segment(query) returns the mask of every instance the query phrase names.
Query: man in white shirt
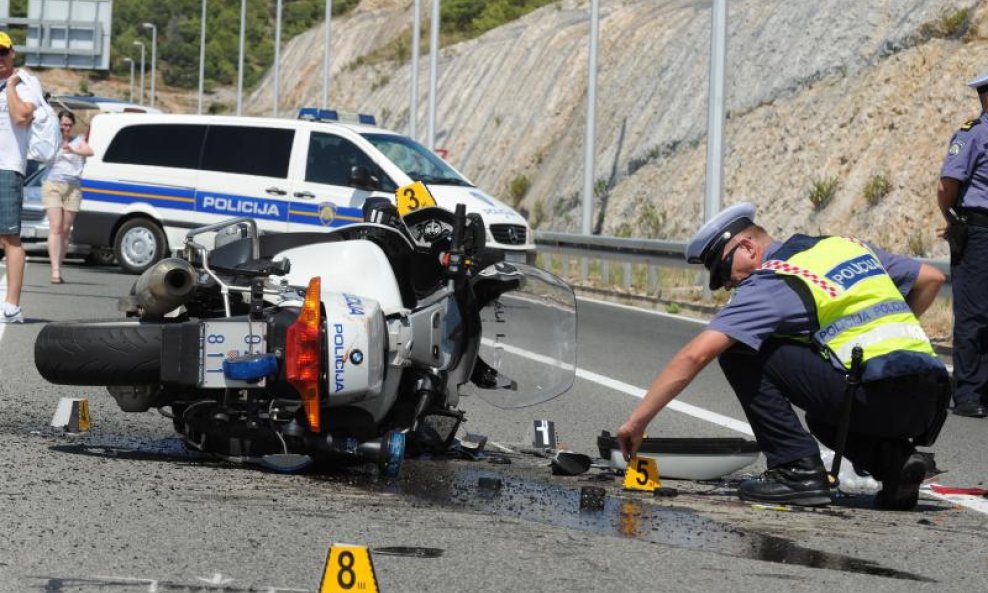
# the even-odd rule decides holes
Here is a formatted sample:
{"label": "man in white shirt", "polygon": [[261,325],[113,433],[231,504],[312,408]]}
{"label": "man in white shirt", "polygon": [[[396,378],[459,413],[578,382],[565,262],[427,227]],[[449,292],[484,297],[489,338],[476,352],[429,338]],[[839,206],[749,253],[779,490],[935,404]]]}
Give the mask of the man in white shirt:
{"label": "man in white shirt", "polygon": [[23,185],[30,127],[38,99],[22,80],[22,75],[14,69],[15,50],[8,34],[0,30],[0,108],[0,244],[3,248],[7,264],[6,272],[7,280],[6,298],[0,305],[0,323],[24,323],[20,305],[20,298],[24,275],[25,252],[20,240],[21,214],[23,199]]}

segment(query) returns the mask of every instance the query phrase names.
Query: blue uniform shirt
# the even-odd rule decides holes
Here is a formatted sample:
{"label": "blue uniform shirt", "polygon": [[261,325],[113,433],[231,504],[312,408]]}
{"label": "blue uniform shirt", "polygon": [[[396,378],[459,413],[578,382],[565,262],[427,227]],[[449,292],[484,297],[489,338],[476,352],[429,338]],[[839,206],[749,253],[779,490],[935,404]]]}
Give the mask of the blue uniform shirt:
{"label": "blue uniform shirt", "polygon": [[[768,270],[755,272],[738,285],[730,301],[714,318],[707,327],[725,334],[737,341],[757,350],[772,336],[811,336],[819,327],[815,312],[808,309],[798,294],[782,276]],[[907,296],[917,277],[920,265],[918,261],[886,252],[869,244],[902,294]],[[764,260],[768,262],[783,243],[774,240],[765,254]]]}
{"label": "blue uniform shirt", "polygon": [[958,205],[962,208],[980,208],[988,210],[988,113],[982,113],[978,119],[965,125],[952,136],[941,172],[941,177],[951,178],[961,182],[961,186]]}

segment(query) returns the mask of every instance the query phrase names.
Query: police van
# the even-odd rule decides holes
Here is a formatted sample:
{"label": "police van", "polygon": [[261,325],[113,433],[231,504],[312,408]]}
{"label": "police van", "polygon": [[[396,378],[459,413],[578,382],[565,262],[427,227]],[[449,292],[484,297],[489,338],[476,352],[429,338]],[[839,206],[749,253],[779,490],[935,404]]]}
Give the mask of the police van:
{"label": "police van", "polygon": [[95,247],[111,247],[121,268],[138,274],[181,245],[188,230],[235,216],[253,216],[262,232],[289,232],[327,230],[362,221],[362,205],[369,196],[394,198],[396,189],[421,180],[439,206],[453,210],[458,202],[466,205],[467,211],[481,214],[487,226],[487,247],[502,249],[509,260],[524,261],[534,255],[534,239],[525,218],[478,188],[442,159],[410,138],[378,127],[365,116],[353,124],[334,121],[335,112],[303,109],[298,120],[222,116],[105,114],[93,119],[89,140],[95,154],[87,160],[82,179],[83,204],[75,225],[73,241]]}

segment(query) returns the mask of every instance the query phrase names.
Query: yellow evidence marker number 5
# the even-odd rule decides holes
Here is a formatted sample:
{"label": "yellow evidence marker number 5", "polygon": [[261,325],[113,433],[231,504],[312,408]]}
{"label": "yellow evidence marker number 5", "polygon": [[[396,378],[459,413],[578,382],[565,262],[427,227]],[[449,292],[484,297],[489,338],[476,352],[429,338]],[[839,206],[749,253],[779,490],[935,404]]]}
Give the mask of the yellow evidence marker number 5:
{"label": "yellow evidence marker number 5", "polygon": [[330,549],[328,554],[320,588],[320,593],[341,593],[346,592],[379,593],[375,574],[369,550],[364,546],[341,544],[333,544]]}
{"label": "yellow evidence marker number 5", "polygon": [[429,191],[425,184],[419,181],[413,183],[402,187],[396,190],[396,199],[398,211],[400,216],[404,216],[421,208],[436,206],[436,202]]}
{"label": "yellow evidence marker number 5", "polygon": [[631,459],[628,463],[623,484],[625,489],[653,491],[661,486],[656,460],[651,458],[640,458],[636,456]]}

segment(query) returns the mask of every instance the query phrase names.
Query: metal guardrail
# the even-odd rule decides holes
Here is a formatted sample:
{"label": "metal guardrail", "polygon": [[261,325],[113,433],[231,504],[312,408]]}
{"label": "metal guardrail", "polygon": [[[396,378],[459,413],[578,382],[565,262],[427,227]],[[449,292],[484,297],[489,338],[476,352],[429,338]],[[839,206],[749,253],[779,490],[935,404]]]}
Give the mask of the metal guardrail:
{"label": "metal guardrail", "polygon": [[[640,239],[632,239],[603,236],[590,236],[564,233],[537,231],[535,235],[537,248],[548,252],[566,254],[583,258],[664,267],[689,267],[684,258],[685,242]],[[949,286],[950,278],[950,267],[947,261],[924,258],[916,258],[921,262],[934,266],[947,275]],[[695,268],[700,271],[700,267]]]}

